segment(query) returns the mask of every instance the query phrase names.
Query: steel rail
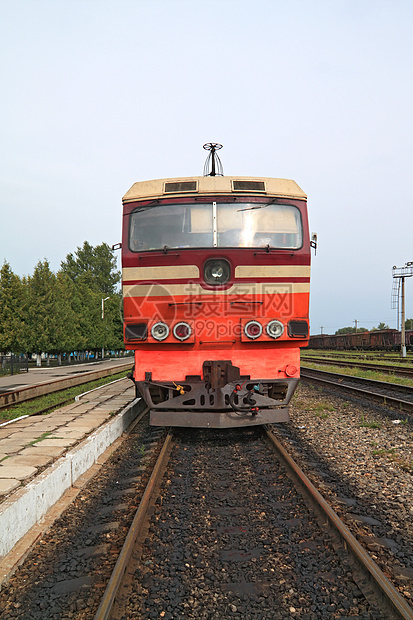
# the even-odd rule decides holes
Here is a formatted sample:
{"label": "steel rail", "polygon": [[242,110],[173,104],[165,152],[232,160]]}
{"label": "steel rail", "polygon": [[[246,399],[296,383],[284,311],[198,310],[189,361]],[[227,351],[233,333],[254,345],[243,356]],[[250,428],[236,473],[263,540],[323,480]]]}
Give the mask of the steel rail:
{"label": "steel rail", "polygon": [[172,433],[169,431],[139,505],[117,561],[105,591],[99,607],[94,617],[94,620],[107,620],[110,616],[123,577],[127,567],[136,541],[146,520],[147,513],[155,490],[160,482],[172,448]]}
{"label": "steel rail", "polygon": [[304,362],[320,364],[323,364],[327,366],[332,365],[336,366],[356,368],[364,370],[370,370],[402,376],[413,377],[413,368],[409,368],[401,366],[395,366],[384,364],[375,364],[367,362],[347,360],[340,360],[324,357],[326,358],[321,357],[321,358],[302,356],[301,359]]}
{"label": "steel rail", "polygon": [[[400,410],[413,411],[413,389],[412,387],[395,384],[391,383],[359,378],[348,375],[318,370],[301,366],[301,378],[309,380],[351,393],[353,393],[359,396],[372,398],[377,401],[382,402],[386,405],[392,405],[396,407]],[[372,387],[379,387],[383,389],[388,389],[397,390],[403,392],[412,397],[411,401],[405,400],[399,397],[392,396],[388,393],[382,393],[374,391]],[[343,383],[344,380],[355,383],[364,384],[371,387],[368,389]]]}
{"label": "steel rail", "polygon": [[374,606],[376,601],[371,601],[372,590],[379,599],[386,611],[391,614],[389,618],[400,618],[404,620],[413,620],[413,610],[361,545],[324,498],[319,492],[277,439],[268,427],[264,427],[268,439],[275,453],[316,511],[323,522],[327,523],[335,538],[339,540],[343,549],[355,568],[361,569],[368,578],[368,581],[358,580],[358,585],[369,602]]}

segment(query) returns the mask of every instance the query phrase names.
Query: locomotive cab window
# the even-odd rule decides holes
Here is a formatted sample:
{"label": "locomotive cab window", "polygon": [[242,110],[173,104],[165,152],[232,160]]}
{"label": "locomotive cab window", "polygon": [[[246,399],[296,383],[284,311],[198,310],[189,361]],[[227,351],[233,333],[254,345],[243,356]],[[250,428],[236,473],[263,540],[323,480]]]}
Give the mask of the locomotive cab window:
{"label": "locomotive cab window", "polygon": [[293,206],[280,204],[235,203],[227,204],[217,204],[218,236],[218,245],[222,247],[264,247],[268,246],[278,248],[297,249],[302,246],[302,232],[301,215],[299,209]]}
{"label": "locomotive cab window", "polygon": [[130,250],[135,251],[157,250],[165,248],[174,248],[209,247],[213,244],[212,208],[210,204],[183,205],[173,204],[139,209],[131,214],[130,221]]}
{"label": "locomotive cab window", "polygon": [[300,212],[297,207],[285,204],[241,202],[180,204],[159,205],[139,208],[130,215],[129,243],[130,249],[136,252],[158,250],[165,248],[226,247],[271,247],[285,249],[299,249],[302,245],[302,225]]}

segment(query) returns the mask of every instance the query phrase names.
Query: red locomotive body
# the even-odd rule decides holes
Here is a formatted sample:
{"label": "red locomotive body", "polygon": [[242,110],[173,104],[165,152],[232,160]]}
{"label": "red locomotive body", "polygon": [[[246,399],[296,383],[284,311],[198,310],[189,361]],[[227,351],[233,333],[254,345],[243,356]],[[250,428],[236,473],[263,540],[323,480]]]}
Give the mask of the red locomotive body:
{"label": "red locomotive body", "polygon": [[300,346],[307,346],[310,273],[310,246],[305,195],[295,182],[282,179],[207,176],[135,183],[123,198],[124,211],[122,253],[125,347],[135,350],[134,382],[151,409],[151,425],[219,427],[261,424],[288,420],[288,405],[300,376]]}

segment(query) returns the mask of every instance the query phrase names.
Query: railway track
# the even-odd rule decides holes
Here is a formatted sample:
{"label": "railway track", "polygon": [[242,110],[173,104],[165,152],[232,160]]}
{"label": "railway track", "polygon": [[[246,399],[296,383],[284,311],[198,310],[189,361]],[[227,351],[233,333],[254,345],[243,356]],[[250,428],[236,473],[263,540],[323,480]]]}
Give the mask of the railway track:
{"label": "railway track", "polygon": [[[404,364],[413,364],[413,357],[409,351],[406,358],[401,358],[400,353],[393,352],[358,350],[338,350],[328,349],[324,350],[322,349],[317,351],[317,355],[321,357],[335,358],[336,360],[345,359],[359,361],[359,359],[376,361],[378,360],[383,361],[400,363],[402,359]],[[309,351],[315,351],[317,350],[308,348],[304,351],[302,348],[301,352],[305,358],[310,359]]]}
{"label": "railway track", "polygon": [[[120,373],[133,367],[132,361],[127,363],[83,372],[76,371],[76,374],[38,383],[33,385],[28,385],[12,390],[5,390],[0,393],[0,409],[6,408],[19,403],[49,394],[65,390],[69,388],[87,383],[111,375]],[[61,406],[67,401],[62,401]]]}
{"label": "railway track", "polygon": [[[94,620],[126,617],[197,618],[248,617],[259,610],[260,618],[285,618],[296,614],[311,618],[351,616],[381,618],[413,618],[413,611],[288,454],[270,430],[254,429],[223,432],[203,431],[176,431],[167,437]],[[308,503],[318,516],[318,526],[307,509]],[[297,490],[305,497],[305,503],[298,499]],[[357,585],[349,576],[350,567]],[[279,466],[274,464],[274,453]]]}
{"label": "railway track", "polygon": [[411,387],[386,382],[367,379],[331,372],[301,366],[301,378],[322,385],[331,389],[339,390],[356,396],[375,401],[390,407],[395,408],[399,411],[409,413],[413,413],[413,388]]}
{"label": "railway track", "polygon": [[367,362],[363,362],[358,360],[341,360],[324,357],[319,358],[302,356],[302,360],[305,364],[306,361],[312,363],[328,365],[333,365],[341,367],[348,367],[387,373],[399,376],[413,377],[413,368],[405,366],[399,366],[383,364],[375,364]]}
{"label": "railway track", "polygon": [[98,607],[101,595],[112,571],[139,502],[145,490],[165,434],[164,429],[150,427],[147,410],[143,407],[121,444],[93,478],[93,483],[85,486],[80,483],[73,486],[81,489],[77,497],[69,507],[28,553],[28,558],[2,586],[0,592],[0,617],[6,620],[13,618],[36,620],[72,618],[91,618]]}

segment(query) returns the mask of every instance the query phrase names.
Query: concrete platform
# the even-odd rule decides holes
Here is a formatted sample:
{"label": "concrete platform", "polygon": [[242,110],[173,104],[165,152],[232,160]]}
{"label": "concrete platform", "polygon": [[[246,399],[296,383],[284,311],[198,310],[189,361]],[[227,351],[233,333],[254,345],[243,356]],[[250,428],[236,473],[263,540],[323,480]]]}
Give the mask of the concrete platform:
{"label": "concrete platform", "polygon": [[121,358],[112,358],[101,361],[79,363],[62,366],[52,366],[48,367],[44,365],[38,368],[30,368],[29,372],[18,373],[14,375],[0,376],[0,393],[11,391],[16,389],[46,382],[67,377],[86,372],[92,372],[98,369],[110,367],[122,366],[129,362],[133,364],[133,357],[125,357]]}
{"label": "concrete platform", "polygon": [[[29,530],[43,519],[47,512],[76,481],[95,464],[108,447],[125,431],[137,414],[137,402],[133,385],[129,379],[123,379],[97,389],[81,397],[79,401],[44,415],[31,416],[0,427],[0,562]],[[0,566],[0,583],[6,576]]]}

